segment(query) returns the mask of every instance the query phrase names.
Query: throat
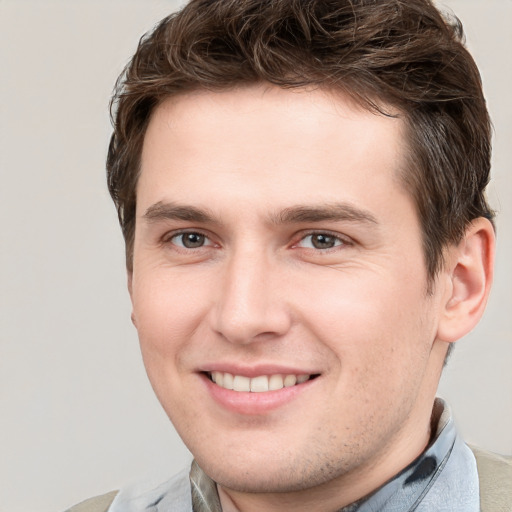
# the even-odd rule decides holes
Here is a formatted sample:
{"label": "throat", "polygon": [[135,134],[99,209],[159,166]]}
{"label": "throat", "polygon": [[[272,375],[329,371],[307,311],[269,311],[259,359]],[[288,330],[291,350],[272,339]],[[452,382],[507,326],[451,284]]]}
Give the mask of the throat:
{"label": "throat", "polygon": [[228,494],[221,486],[217,485],[217,488],[220,501],[222,510],[222,512],[242,512]]}

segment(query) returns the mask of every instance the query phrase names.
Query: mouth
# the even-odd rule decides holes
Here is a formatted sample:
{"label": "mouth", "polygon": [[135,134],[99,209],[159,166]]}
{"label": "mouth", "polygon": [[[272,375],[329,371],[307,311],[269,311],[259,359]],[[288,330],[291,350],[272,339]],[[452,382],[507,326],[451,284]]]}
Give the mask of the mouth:
{"label": "mouth", "polygon": [[228,372],[215,371],[211,372],[206,372],[207,377],[214,383],[222,388],[239,392],[263,393],[271,391],[277,391],[286,388],[297,386],[318,377],[318,374],[282,374],[262,375],[254,377],[249,377],[241,375],[234,375]]}

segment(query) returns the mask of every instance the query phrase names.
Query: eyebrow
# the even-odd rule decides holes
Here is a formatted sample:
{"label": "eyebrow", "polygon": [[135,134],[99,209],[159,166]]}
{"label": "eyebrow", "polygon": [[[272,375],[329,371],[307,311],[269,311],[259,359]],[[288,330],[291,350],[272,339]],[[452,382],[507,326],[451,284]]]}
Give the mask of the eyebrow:
{"label": "eyebrow", "polygon": [[[373,214],[366,210],[354,206],[348,203],[327,203],[320,206],[306,205],[297,205],[286,208],[270,216],[270,222],[277,225],[284,224],[330,221],[346,221],[377,225],[378,221]],[[210,211],[192,206],[160,201],[150,206],[142,217],[150,222],[156,222],[164,220],[178,220],[201,223],[215,223],[215,217]]]}
{"label": "eyebrow", "polygon": [[299,205],[287,208],[283,210],[271,218],[272,222],[278,224],[298,223],[303,222],[342,221],[346,221],[378,225],[376,217],[371,212],[354,206],[348,203],[329,203],[321,206],[317,206]]}
{"label": "eyebrow", "polygon": [[206,210],[201,209],[191,206],[178,204],[170,202],[165,203],[160,201],[150,206],[143,215],[143,218],[150,222],[155,222],[163,220],[178,220],[204,223],[213,222],[214,218],[212,214]]}

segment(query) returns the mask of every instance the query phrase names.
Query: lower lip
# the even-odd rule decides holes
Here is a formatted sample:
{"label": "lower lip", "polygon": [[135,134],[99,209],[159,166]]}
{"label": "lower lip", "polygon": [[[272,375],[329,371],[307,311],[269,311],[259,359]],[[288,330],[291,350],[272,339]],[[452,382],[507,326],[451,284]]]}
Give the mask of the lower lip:
{"label": "lower lip", "polygon": [[226,389],[213,383],[208,376],[201,374],[208,391],[214,400],[224,408],[235,413],[247,415],[254,415],[263,414],[285,406],[311,387],[318,377],[297,385],[287,387],[277,390],[265,392],[240,392]]}

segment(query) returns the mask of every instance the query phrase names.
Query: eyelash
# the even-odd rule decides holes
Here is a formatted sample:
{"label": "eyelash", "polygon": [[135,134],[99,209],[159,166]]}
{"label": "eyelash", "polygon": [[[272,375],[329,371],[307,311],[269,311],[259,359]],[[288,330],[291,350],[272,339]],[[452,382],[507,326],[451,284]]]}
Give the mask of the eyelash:
{"label": "eyelash", "polygon": [[[197,230],[183,230],[185,231],[174,232],[169,234],[164,237],[162,241],[164,244],[169,243],[173,245],[179,249],[179,250],[190,251],[201,249],[215,245],[211,240],[209,236],[202,232]],[[190,248],[192,247],[186,247],[182,244],[178,244],[172,240],[180,238],[183,242],[183,237],[187,235],[195,235],[201,237],[206,241],[208,241],[211,243],[204,244],[198,247]]]}
{"label": "eyelash", "polygon": [[[298,241],[293,243],[291,247],[294,248],[302,248],[321,253],[329,252],[333,250],[338,250],[340,247],[353,245],[353,243],[348,237],[344,237],[329,231],[312,231],[305,233],[301,233]],[[197,250],[216,245],[207,234],[193,230],[183,230],[185,231],[174,232],[165,236],[162,241],[165,244],[170,243],[178,249],[187,252]],[[315,236],[323,236],[330,239],[334,239],[334,246],[322,248],[316,247],[301,247],[301,245],[306,239]],[[202,238],[204,242],[209,241],[197,247],[186,247],[183,243],[183,237],[187,235],[195,235]],[[181,243],[177,243],[172,240],[181,238]],[[310,245],[315,245],[312,241]]]}
{"label": "eyelash", "polygon": [[344,246],[349,246],[353,245],[353,241],[347,237],[328,231],[312,231],[310,232],[301,234],[300,239],[293,244],[292,248],[301,248],[300,244],[310,237],[317,236],[324,236],[328,238],[334,239],[335,243],[333,247],[322,248],[312,247],[302,247],[302,248],[320,253],[324,253],[337,250]]}

